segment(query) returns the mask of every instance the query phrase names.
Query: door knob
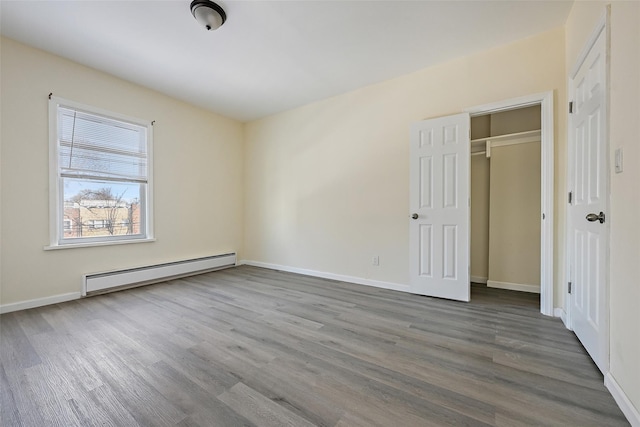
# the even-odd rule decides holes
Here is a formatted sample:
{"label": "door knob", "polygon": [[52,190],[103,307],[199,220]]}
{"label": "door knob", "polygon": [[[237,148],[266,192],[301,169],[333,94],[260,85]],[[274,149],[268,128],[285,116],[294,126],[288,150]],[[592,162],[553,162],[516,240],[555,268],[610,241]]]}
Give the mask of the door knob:
{"label": "door knob", "polygon": [[600,214],[591,213],[587,215],[586,216],[586,220],[592,222],[599,221],[601,224],[605,222],[605,214],[602,212],[598,213]]}
{"label": "door knob", "polygon": [[418,219],[419,215],[417,213],[413,213],[411,216],[411,218],[415,220],[416,219]]}

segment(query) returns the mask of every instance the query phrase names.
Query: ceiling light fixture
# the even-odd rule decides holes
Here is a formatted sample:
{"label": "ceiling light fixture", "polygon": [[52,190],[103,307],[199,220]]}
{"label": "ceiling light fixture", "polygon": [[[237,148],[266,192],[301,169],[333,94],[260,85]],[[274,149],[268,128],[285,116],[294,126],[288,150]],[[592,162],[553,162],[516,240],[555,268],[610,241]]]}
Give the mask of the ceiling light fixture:
{"label": "ceiling light fixture", "polygon": [[226,14],[222,8],[217,4],[208,0],[194,0],[191,4],[190,9],[195,19],[208,30],[214,30],[223,25],[226,20]]}

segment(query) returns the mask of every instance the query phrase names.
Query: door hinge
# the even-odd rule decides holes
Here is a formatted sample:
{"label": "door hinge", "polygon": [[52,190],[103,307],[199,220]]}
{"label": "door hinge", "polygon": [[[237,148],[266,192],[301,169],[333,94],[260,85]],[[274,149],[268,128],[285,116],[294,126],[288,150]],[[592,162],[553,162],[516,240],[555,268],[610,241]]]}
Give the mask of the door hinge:
{"label": "door hinge", "polygon": [[571,294],[572,292],[572,282],[568,282],[568,293]]}
{"label": "door hinge", "polygon": [[568,203],[571,204],[572,202],[572,191],[568,192]]}
{"label": "door hinge", "polygon": [[572,100],[570,103],[569,101],[569,113],[572,114],[573,112],[573,106],[574,104]]}

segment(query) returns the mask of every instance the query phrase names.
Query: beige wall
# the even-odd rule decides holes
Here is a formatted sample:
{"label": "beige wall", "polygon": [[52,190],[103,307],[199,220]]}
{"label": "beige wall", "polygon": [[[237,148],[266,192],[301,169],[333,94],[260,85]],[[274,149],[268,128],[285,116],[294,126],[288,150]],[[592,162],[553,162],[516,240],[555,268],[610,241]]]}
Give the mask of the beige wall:
{"label": "beige wall", "polygon": [[[398,78],[250,123],[246,126],[246,222],[245,237],[246,259],[267,263],[407,285],[409,280],[409,237],[408,233],[409,179],[409,126],[418,120],[456,113],[470,107],[553,89],[558,103],[565,105],[564,29],[557,29],[509,45],[449,62]],[[565,115],[555,112],[557,158],[561,159],[565,144]],[[371,258],[380,255],[380,266],[371,266]],[[562,176],[565,167],[558,167],[555,176]],[[557,207],[565,199],[558,193]],[[562,276],[558,269],[555,276],[558,282]],[[556,257],[556,269],[563,259]]]}
{"label": "beige wall", "polygon": [[540,157],[541,159],[540,142],[528,143],[496,147],[491,149],[490,186],[489,259],[489,281],[535,286],[540,287]]}
{"label": "beige wall", "polygon": [[491,130],[491,114],[486,115],[471,117],[471,140],[479,139],[491,136],[490,132]]}
{"label": "beige wall", "polygon": [[[638,42],[640,38],[640,2],[613,1],[611,5],[610,119],[610,160],[614,159],[615,148],[624,149],[624,172],[619,174],[610,172],[610,211],[608,218],[610,229],[610,263],[609,286],[610,312],[610,372],[635,407],[636,411],[640,412],[640,336],[638,329],[640,322],[640,229],[637,222],[640,215],[640,121],[640,48]],[[566,24],[567,70],[571,70],[608,2],[593,1],[589,2],[575,2]]]}
{"label": "beige wall", "polygon": [[[490,212],[489,193],[490,162],[484,154],[471,156],[471,213],[470,248],[471,266],[470,273],[472,280],[476,280],[486,282],[489,276],[489,216]],[[472,123],[476,122],[474,117]],[[482,116],[487,118],[490,116]]]}
{"label": "beige wall", "polygon": [[[2,93],[1,166],[1,258],[1,305],[81,291],[81,274],[144,265],[232,251],[242,250],[243,132],[242,124],[185,104],[154,92],[7,39],[1,40],[2,71],[0,85]],[[127,115],[156,121],[154,128],[155,242],[149,243],[47,251],[42,250],[49,243],[48,170],[48,96],[51,91],[57,96]]]}
{"label": "beige wall", "polygon": [[541,106],[534,106],[496,113],[491,115],[490,124],[490,136],[502,135],[542,129],[541,128]]}

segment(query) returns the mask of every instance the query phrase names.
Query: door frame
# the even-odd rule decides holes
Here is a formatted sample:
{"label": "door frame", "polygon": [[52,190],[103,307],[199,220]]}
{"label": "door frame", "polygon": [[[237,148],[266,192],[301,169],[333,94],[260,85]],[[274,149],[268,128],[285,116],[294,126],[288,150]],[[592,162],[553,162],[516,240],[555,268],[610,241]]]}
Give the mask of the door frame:
{"label": "door frame", "polygon": [[[605,73],[604,100],[605,116],[604,120],[605,132],[604,148],[606,169],[602,175],[606,181],[604,186],[606,194],[604,199],[607,218],[605,229],[607,245],[605,252],[605,281],[604,285],[605,311],[602,315],[606,325],[606,333],[601,337],[605,341],[600,344],[601,348],[607,348],[606,356],[602,363],[604,368],[602,372],[606,376],[610,366],[609,300],[610,250],[610,221],[612,217],[610,209],[610,196],[611,168],[609,132],[610,126],[609,108],[610,104],[610,7],[606,6],[604,11],[594,27],[590,35],[577,58],[567,77],[567,83],[568,101],[574,100],[575,95],[572,82],[600,35],[604,33],[605,41]],[[565,252],[566,256],[565,281],[563,289],[567,296],[565,304],[566,318],[565,324],[568,329],[573,330],[572,310],[573,296],[568,290],[568,283],[572,281],[573,253],[571,249],[571,239],[573,228],[568,209],[565,213],[566,219]],[[574,188],[571,174],[571,165],[572,161],[571,146],[573,135],[570,114],[567,114],[567,159],[566,168],[567,174],[565,195]]]}
{"label": "door frame", "polygon": [[553,278],[554,274],[553,246],[554,212],[554,129],[553,112],[554,95],[553,91],[539,93],[473,107],[464,110],[472,117],[537,105],[541,105],[541,213],[540,224],[541,234],[540,285],[540,312],[545,315],[554,316],[553,298],[554,294]]}

